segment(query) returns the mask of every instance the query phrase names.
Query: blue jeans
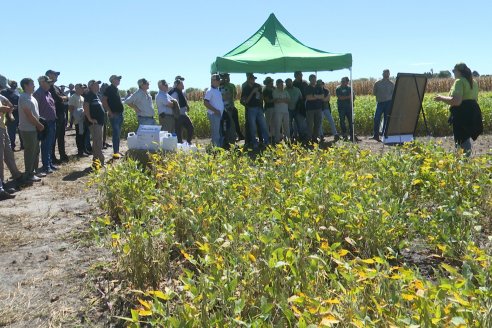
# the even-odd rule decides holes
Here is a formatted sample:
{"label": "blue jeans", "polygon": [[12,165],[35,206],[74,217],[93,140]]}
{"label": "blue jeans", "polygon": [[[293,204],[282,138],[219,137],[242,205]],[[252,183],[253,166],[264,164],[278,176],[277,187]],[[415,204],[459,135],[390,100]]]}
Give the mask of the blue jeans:
{"label": "blue jeans", "polygon": [[121,131],[123,122],[123,113],[114,113],[114,111],[109,119],[109,120],[112,127],[112,137],[113,153],[116,153],[115,154],[119,152],[120,140]]}
{"label": "blue jeans", "polygon": [[377,105],[375,114],[374,119],[374,124],[373,137],[379,137],[380,134],[379,131],[381,123],[381,117],[384,113],[384,118],[383,129],[381,135],[385,135],[384,134],[386,130],[388,121],[389,113],[391,106],[391,100],[383,102],[378,102]]}
{"label": "blue jeans", "polygon": [[220,127],[220,124],[222,116],[221,114],[213,114],[207,113],[208,118],[210,122],[211,130],[211,134],[212,144],[217,147],[221,147],[222,145],[222,141],[223,139]]}
{"label": "blue jeans", "polygon": [[[330,125],[332,135],[335,136],[338,134],[336,128],[336,126],[332,115],[330,110],[328,109],[324,109],[322,112],[322,114],[328,121]],[[322,137],[324,136],[322,123],[321,125],[320,128],[320,136]]]}
{"label": "blue jeans", "polygon": [[257,129],[256,127],[257,123],[260,129],[261,138],[266,146],[269,144],[269,136],[268,129],[263,111],[260,107],[247,107],[248,114],[247,117],[249,134],[251,138],[251,142],[254,148],[258,147],[258,142],[256,138]]}
{"label": "blue jeans", "polygon": [[147,117],[139,116],[137,117],[138,123],[138,125],[158,125],[153,117]]}
{"label": "blue jeans", "polygon": [[47,122],[47,131],[45,139],[41,141],[41,155],[42,159],[43,169],[46,170],[50,169],[53,164],[51,156],[53,147],[55,141],[56,133],[56,120],[52,120]]}

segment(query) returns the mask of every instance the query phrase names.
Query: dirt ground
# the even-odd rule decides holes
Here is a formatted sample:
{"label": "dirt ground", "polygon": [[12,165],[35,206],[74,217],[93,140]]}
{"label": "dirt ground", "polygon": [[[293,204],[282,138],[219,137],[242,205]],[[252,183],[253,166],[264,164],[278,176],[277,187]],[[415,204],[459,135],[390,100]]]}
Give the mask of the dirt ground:
{"label": "dirt ground", "polygon": [[[15,199],[0,202],[0,326],[17,327],[66,327],[109,326],[109,311],[101,310],[101,299],[105,297],[104,293],[98,285],[98,268],[111,266],[112,257],[109,250],[98,247],[93,240],[90,231],[91,221],[100,213],[96,203],[97,194],[95,190],[87,187],[91,158],[78,159],[74,156],[70,156],[70,162],[61,166],[60,170],[42,179],[42,183],[37,183],[18,192]],[[492,155],[492,136],[482,136],[474,144],[474,155],[485,154]],[[382,153],[391,148],[366,137],[360,137],[359,147]],[[425,142],[434,142],[439,139],[444,147],[453,152],[452,136],[444,138],[418,138]],[[68,155],[76,153],[73,129],[67,132],[67,151]],[[19,168],[23,170],[23,153],[18,150],[15,154]],[[105,149],[104,154],[109,159],[113,149]],[[126,149],[126,142],[122,140],[122,151]],[[197,143],[208,143],[208,140],[201,140]],[[10,176],[9,172],[5,172],[6,177]]]}

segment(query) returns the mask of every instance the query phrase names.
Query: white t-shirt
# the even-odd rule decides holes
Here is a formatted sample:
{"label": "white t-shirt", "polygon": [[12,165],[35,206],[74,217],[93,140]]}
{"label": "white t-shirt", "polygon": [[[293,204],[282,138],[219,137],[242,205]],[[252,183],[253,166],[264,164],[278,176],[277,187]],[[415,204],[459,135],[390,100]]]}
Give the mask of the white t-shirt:
{"label": "white t-shirt", "polygon": [[36,131],[36,127],[28,120],[24,112],[24,108],[28,108],[34,117],[38,119],[39,117],[39,109],[37,100],[30,94],[22,93],[19,98],[18,106],[19,118],[19,131]]}
{"label": "white t-shirt", "polygon": [[165,114],[171,115],[173,114],[172,107],[172,102],[174,98],[166,92],[162,91],[159,91],[155,98],[158,111],[158,114],[164,113]]}
{"label": "white t-shirt", "polygon": [[79,124],[83,122],[84,116],[83,106],[84,100],[83,96],[81,96],[75,93],[69,99],[68,105],[74,107],[74,110],[71,115],[73,115],[75,124]]}
{"label": "white t-shirt", "polygon": [[[209,89],[208,89],[205,95],[204,99],[209,101],[209,102],[213,107],[221,112],[220,114],[221,116],[224,110],[224,105],[221,92],[220,92],[218,88],[211,88]],[[209,109],[207,112],[212,115],[215,114]]]}
{"label": "white t-shirt", "polygon": [[[290,101],[290,96],[288,92],[284,89],[281,91],[277,89],[273,89],[273,99],[276,100],[278,99]],[[274,107],[275,111],[284,112],[288,112],[289,104],[287,103],[279,103],[275,102]]]}

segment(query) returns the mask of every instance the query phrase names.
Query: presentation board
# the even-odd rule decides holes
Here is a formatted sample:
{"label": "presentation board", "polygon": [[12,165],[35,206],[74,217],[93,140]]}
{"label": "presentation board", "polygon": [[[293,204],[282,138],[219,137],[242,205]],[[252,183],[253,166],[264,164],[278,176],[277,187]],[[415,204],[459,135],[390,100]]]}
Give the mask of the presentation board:
{"label": "presentation board", "polygon": [[398,73],[393,94],[387,127],[383,137],[383,142],[387,144],[410,142],[414,140],[414,136],[422,106],[422,102],[424,97],[427,82],[427,78],[424,74]]}

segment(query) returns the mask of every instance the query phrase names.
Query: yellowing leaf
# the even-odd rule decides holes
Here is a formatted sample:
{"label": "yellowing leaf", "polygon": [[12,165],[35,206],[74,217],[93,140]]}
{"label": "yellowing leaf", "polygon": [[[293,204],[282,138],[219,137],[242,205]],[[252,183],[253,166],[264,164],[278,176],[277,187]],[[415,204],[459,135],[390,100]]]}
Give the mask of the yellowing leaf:
{"label": "yellowing leaf", "polygon": [[411,301],[417,298],[415,295],[402,293],[401,295],[404,300]]}
{"label": "yellowing leaf", "polygon": [[146,301],[139,298],[138,299],[139,303],[143,306],[144,306],[145,309],[150,309],[151,307],[150,303]]}
{"label": "yellowing leaf", "polygon": [[366,259],[360,260],[364,263],[369,264],[374,264],[375,262],[373,259],[369,258],[370,259]]}
{"label": "yellowing leaf", "polygon": [[325,300],[326,303],[333,304],[340,304],[340,301],[338,299],[334,298],[335,299],[331,299]]}
{"label": "yellowing leaf", "polygon": [[156,296],[156,297],[166,301],[171,299],[170,295],[165,294],[161,291],[157,291],[159,290],[155,291],[149,291],[149,294],[152,295]]}
{"label": "yellowing leaf", "polygon": [[344,256],[348,254],[349,252],[349,251],[345,249],[342,249],[338,251],[339,256],[343,257]]}
{"label": "yellowing leaf", "polygon": [[152,311],[148,310],[146,310],[140,309],[139,311],[138,309],[138,314],[141,316],[148,316],[152,315]]}
{"label": "yellowing leaf", "polygon": [[332,325],[340,322],[340,321],[336,319],[333,315],[328,315],[324,317],[323,318],[320,324],[322,326],[332,326]]}
{"label": "yellowing leaf", "polygon": [[248,253],[248,257],[250,261],[254,263],[255,261],[256,263],[256,258],[252,253]]}

